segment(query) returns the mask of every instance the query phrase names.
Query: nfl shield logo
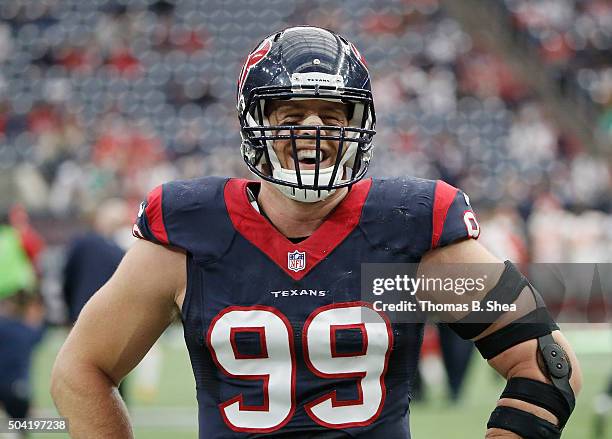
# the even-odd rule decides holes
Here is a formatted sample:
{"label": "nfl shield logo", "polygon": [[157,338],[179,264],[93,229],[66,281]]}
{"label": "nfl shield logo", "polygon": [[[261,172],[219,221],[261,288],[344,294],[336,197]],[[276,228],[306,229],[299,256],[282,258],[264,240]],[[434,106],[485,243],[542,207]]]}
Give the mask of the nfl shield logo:
{"label": "nfl shield logo", "polygon": [[293,252],[288,252],[288,268],[294,272],[298,272],[305,269],[306,263],[306,253],[296,250]]}

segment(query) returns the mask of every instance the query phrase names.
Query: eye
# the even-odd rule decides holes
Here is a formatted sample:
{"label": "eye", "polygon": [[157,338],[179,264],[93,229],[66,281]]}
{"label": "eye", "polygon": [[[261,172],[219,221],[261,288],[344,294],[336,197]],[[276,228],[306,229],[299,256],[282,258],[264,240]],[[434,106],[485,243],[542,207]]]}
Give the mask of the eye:
{"label": "eye", "polygon": [[289,115],[284,117],[280,120],[280,124],[283,125],[289,125],[296,124],[301,120],[301,116],[297,115]]}
{"label": "eye", "polygon": [[324,115],[323,120],[326,125],[330,125],[337,126],[346,125],[346,121],[345,118],[335,115]]}

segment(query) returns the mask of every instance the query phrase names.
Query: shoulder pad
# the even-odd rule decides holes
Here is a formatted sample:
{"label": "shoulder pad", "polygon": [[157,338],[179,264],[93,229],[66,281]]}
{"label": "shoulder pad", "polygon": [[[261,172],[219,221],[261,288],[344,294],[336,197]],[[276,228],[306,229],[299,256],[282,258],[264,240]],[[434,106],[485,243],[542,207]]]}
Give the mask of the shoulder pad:
{"label": "shoulder pad", "polygon": [[361,225],[365,235],[370,242],[377,247],[386,248],[393,252],[405,254],[418,258],[430,248],[430,239],[432,231],[431,209],[434,193],[435,181],[409,177],[403,178],[374,179],[371,189],[362,214]]}
{"label": "shoulder pad", "polygon": [[136,237],[160,244],[178,247],[192,254],[194,259],[209,262],[218,258],[229,246],[234,234],[234,230],[228,217],[223,196],[223,190],[228,178],[205,177],[198,179],[168,182],[153,189],[141,206],[133,231]]}
{"label": "shoulder pad", "polygon": [[432,222],[431,248],[442,247],[453,243],[462,239],[470,238],[477,239],[480,234],[480,228],[478,222],[470,204],[469,198],[465,193],[441,180],[435,181],[435,189],[431,214]]}
{"label": "shoulder pad", "polygon": [[411,177],[372,180],[373,184],[362,215],[361,225],[368,239],[372,244],[414,257],[418,259],[426,252],[434,248],[448,245],[458,240],[470,237],[477,238],[480,230],[467,196],[463,192],[440,180],[436,181]]}

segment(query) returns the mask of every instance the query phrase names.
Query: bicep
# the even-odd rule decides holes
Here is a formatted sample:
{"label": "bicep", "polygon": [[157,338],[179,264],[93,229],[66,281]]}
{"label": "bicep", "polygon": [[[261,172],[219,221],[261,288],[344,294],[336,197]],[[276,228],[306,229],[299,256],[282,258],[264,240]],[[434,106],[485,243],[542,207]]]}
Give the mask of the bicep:
{"label": "bicep", "polygon": [[94,295],[83,309],[60,354],[66,358],[97,367],[117,383],[138,363],[165,329],[177,315],[175,300],[185,285],[185,254],[143,241],[138,241],[129,251],[110,280]]}

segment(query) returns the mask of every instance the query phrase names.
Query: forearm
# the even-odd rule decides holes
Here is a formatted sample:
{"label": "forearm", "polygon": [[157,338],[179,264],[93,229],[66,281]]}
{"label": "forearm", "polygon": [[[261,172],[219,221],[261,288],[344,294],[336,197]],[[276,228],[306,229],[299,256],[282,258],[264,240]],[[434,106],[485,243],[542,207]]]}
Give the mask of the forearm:
{"label": "forearm", "polygon": [[[516,408],[526,412],[530,413],[556,425],[558,425],[558,419],[553,414],[542,408],[526,402],[514,399],[503,398],[497,401],[497,406],[504,406]],[[522,439],[521,436],[507,430],[496,428],[489,428],[486,432],[485,439]]]}
{"label": "forearm", "polygon": [[126,407],[118,392],[117,388],[110,378],[100,370],[92,366],[77,365],[73,364],[67,367],[57,364],[53,371],[51,391],[53,399],[60,414],[68,419],[70,434],[73,439],[90,438],[102,438],[125,439],[134,437],[132,431]]}
{"label": "forearm", "polygon": [[60,413],[68,418],[71,436],[75,438],[101,438],[124,439],[133,437],[126,408],[117,391],[117,385],[138,363],[177,314],[176,297],[186,286],[185,265],[185,254],[139,240],[129,251],[113,276],[86,304],[57,357],[52,376],[52,395]]}
{"label": "forearm", "polygon": [[[473,298],[481,303],[493,300],[507,306],[508,310],[504,309],[484,315],[475,309],[466,314],[442,316],[461,338],[474,340],[481,355],[503,376],[508,380],[500,398],[487,423],[488,430],[486,435],[488,439],[516,439],[522,436],[535,437],[559,438],[575,406],[577,394],[581,387],[581,375],[578,361],[571,347],[548,312],[543,299],[519,270],[507,260],[499,274],[484,276],[492,285],[487,285]],[[422,260],[418,271],[426,277],[438,277],[447,269],[442,264],[460,260],[469,265],[467,270],[460,266],[462,273],[467,273],[473,280],[472,266],[478,272],[485,263],[491,262],[492,267],[502,267],[500,261],[493,257],[483,247],[472,241],[464,241],[442,249],[432,250]],[[471,299],[461,295],[454,301],[464,303]]]}
{"label": "forearm", "polygon": [[[529,340],[513,347],[494,358],[489,360],[489,364],[508,380],[517,379],[528,379],[551,385],[551,380],[544,372],[537,359],[537,340]],[[533,415],[556,426],[563,427],[566,418],[560,419],[552,412],[540,406],[521,400],[509,397],[504,398],[502,394],[502,398],[498,400],[497,406],[504,406],[514,408]],[[569,382],[575,397],[577,397],[582,387],[582,375],[579,363],[572,348],[561,332],[555,330],[552,334],[555,342],[565,351],[573,370]],[[486,439],[521,439],[521,436],[507,430],[491,428],[486,433]],[[546,392],[542,390],[542,399],[549,400],[549,398],[544,398]]]}

